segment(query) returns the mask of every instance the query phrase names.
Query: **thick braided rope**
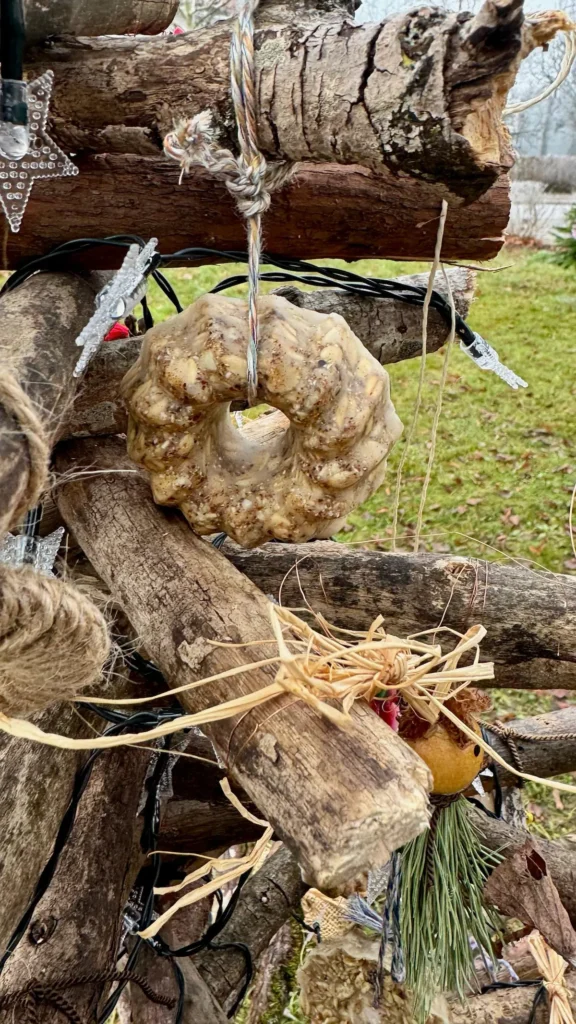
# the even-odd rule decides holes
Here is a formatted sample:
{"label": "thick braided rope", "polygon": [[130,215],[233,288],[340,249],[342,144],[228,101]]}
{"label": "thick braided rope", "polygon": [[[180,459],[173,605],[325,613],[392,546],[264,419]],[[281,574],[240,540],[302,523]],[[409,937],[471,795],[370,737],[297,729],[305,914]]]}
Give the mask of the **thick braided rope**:
{"label": "thick braided rope", "polygon": [[248,397],[250,402],[255,401],[258,384],[258,311],[259,269],[262,246],[262,216],[270,206],[271,192],[283,186],[294,172],[294,165],[287,163],[268,165],[258,146],[254,45],[254,16],[259,0],[243,0],[231,38],[230,57],[231,91],[235,113],[240,154],[237,158],[228,150],[218,148],[213,141],[212,118],[208,110],[181,124],[163,140],[166,154],[180,161],[183,172],[198,163],[225,182],[247,224],[249,293],[248,298],[249,341],[247,356]]}
{"label": "thick braided rope", "polygon": [[7,368],[3,367],[0,373],[0,402],[15,421],[19,432],[26,440],[29,455],[30,467],[26,490],[18,504],[11,513],[9,521],[1,524],[3,530],[9,529],[13,526],[19,524],[28,510],[36,505],[47,483],[50,446],[42,422],[34,405],[16,378]]}
{"label": "thick braided rope", "polygon": [[39,710],[58,700],[71,699],[87,687],[98,681],[110,651],[110,640],[105,618],[93,602],[78,589],[64,581],[43,576],[28,568],[18,569],[0,566],[0,713],[22,716]]}

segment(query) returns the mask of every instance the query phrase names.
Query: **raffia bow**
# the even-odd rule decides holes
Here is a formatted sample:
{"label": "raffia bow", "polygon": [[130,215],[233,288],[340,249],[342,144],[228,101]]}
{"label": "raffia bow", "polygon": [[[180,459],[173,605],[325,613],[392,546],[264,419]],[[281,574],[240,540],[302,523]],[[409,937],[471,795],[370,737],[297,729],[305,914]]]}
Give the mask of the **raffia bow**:
{"label": "raffia bow", "polygon": [[574,1018],[569,999],[569,993],[564,978],[568,964],[556,951],[549,947],[539,932],[529,936],[528,941],[531,952],[542,976],[544,986],[548,994],[550,1005],[550,1024],[574,1024]]}

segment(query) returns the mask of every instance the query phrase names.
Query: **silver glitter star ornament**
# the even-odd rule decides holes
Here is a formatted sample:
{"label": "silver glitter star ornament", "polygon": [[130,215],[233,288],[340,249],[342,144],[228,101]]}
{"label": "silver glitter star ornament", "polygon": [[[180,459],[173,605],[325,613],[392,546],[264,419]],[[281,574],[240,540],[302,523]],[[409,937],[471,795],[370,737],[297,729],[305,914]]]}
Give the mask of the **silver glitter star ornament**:
{"label": "silver glitter star ornament", "polygon": [[27,98],[29,113],[29,143],[27,151],[20,159],[0,154],[0,202],[13,232],[18,232],[20,227],[33,184],[36,179],[78,175],[78,169],[55,143],[46,132],[48,112],[54,76],[52,71],[47,71],[42,76],[27,84]]}
{"label": "silver glitter star ornament", "polygon": [[157,252],[158,239],[152,238],[141,250],[137,244],[131,245],[119,270],[109,283],[98,293],[95,300],[96,310],[76,340],[76,345],[83,349],[75,368],[74,376],[79,377],[100,347],[105,336],[114,323],[126,317],[142,299],[146,292],[147,276]]}
{"label": "silver glitter star ornament", "polygon": [[54,532],[43,538],[39,537],[30,537],[24,534],[14,535],[7,533],[0,543],[0,563],[16,569],[26,565],[42,575],[50,577],[54,577],[53,567],[65,532],[64,527],[59,527]]}

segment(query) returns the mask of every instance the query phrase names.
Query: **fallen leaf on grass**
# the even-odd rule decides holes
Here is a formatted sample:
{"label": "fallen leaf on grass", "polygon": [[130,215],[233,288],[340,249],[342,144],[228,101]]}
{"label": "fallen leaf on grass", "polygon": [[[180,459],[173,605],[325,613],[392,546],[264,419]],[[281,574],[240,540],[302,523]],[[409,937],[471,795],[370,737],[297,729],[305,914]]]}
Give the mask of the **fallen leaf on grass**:
{"label": "fallen leaf on grass", "polygon": [[473,506],[478,505],[482,500],[482,498],[478,497],[470,497],[466,499],[466,504]]}
{"label": "fallen leaf on grass", "polygon": [[576,570],[576,558],[572,557],[564,561],[564,568],[574,571]]}

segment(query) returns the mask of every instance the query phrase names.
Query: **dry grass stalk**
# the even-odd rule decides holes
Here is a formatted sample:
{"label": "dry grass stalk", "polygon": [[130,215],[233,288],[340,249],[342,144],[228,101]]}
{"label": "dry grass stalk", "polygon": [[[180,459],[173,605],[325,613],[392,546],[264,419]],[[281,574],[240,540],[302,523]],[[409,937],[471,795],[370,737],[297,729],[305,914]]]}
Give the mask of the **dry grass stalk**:
{"label": "dry grass stalk", "polygon": [[556,951],[550,948],[539,933],[535,932],[529,936],[528,943],[532,954],[540,972],[549,998],[550,1006],[550,1024],[575,1024],[570,1003],[568,990],[565,983],[564,977],[568,964]]}

